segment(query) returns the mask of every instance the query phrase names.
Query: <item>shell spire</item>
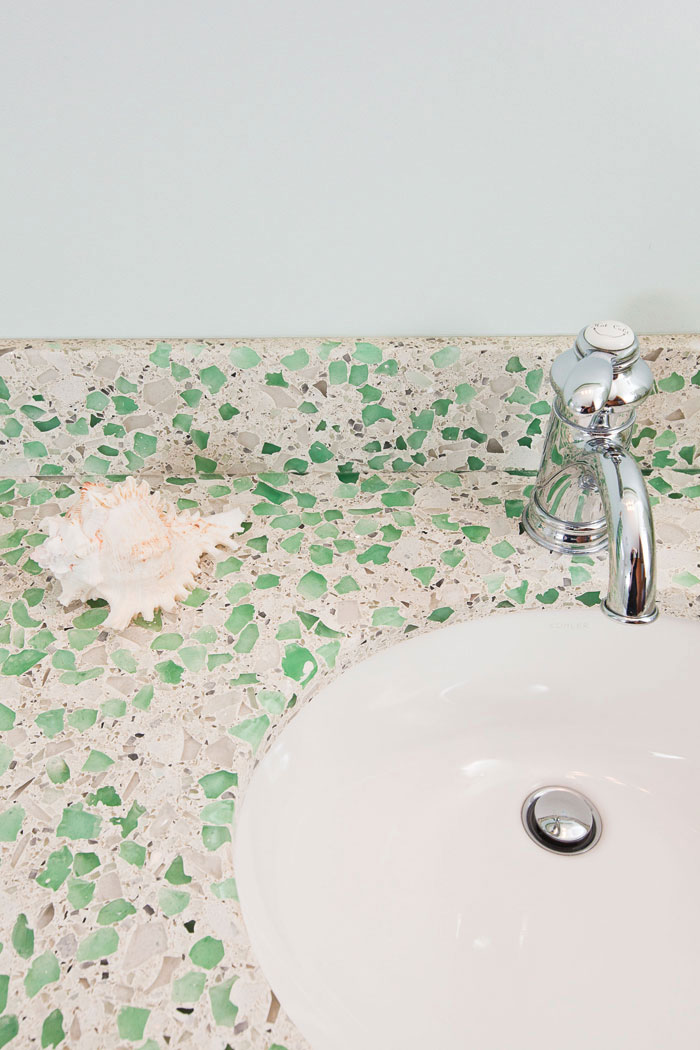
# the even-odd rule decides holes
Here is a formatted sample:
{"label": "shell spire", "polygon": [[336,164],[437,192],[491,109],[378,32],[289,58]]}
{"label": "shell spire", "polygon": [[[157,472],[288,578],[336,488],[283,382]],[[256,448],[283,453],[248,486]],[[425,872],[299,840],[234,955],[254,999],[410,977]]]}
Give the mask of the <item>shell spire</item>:
{"label": "shell spire", "polygon": [[232,535],[241,531],[244,518],[239,508],[205,517],[197,511],[180,513],[157,492],[151,492],[147,483],[130,478],[111,487],[98,483],[87,483],[82,486],[78,498],[64,516],[44,519],[41,526],[49,538],[34,552],[37,563],[52,572],[61,584],[60,602],[65,606],[76,600],[103,598],[110,604],[110,613],[103,625],[119,630],[126,627],[137,614],[150,621],[157,610],[171,611],[194,585],[200,558],[204,553],[213,555],[218,547],[230,549],[235,546]]}

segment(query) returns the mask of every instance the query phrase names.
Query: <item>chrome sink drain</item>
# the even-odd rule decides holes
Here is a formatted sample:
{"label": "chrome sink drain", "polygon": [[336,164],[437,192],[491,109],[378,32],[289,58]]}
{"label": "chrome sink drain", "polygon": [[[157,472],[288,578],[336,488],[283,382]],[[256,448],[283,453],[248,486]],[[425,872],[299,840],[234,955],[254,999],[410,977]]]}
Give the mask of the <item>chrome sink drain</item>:
{"label": "chrome sink drain", "polygon": [[564,854],[573,854],[588,851],[598,842],[602,829],[601,818],[595,806],[581,793],[565,787],[550,786],[541,788],[531,794],[525,801],[522,808],[522,819],[524,827],[533,841],[549,851]]}

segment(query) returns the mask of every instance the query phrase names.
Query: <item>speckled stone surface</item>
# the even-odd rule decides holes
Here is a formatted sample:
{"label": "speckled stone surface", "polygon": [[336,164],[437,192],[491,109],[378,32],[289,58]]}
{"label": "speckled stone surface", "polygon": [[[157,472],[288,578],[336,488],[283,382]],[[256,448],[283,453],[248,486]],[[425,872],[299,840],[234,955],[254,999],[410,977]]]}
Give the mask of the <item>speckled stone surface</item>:
{"label": "speckled stone surface", "polygon": [[[251,953],[237,901],[231,844],[236,807],[258,757],[301,705],[344,668],[407,635],[494,612],[584,603],[594,616],[606,573],[606,556],[552,556],[520,534],[519,516],[537,465],[550,394],[545,372],[568,339],[439,340],[63,343],[0,344],[0,553],[2,569],[0,596],[0,887],[0,1047],[197,1047],[201,1050],[302,1050],[306,1044],[280,1009]],[[176,612],[116,633],[102,630],[105,606],[59,606],[54,583],[32,559],[43,517],[65,511],[83,479],[118,479],[133,472],[182,506],[214,512],[234,501],[246,508],[247,529],[234,553],[203,559],[197,588]],[[698,616],[700,599],[700,337],[666,336],[641,340],[660,388],[642,409],[634,445],[648,472],[659,541],[660,604],[665,614]]]}

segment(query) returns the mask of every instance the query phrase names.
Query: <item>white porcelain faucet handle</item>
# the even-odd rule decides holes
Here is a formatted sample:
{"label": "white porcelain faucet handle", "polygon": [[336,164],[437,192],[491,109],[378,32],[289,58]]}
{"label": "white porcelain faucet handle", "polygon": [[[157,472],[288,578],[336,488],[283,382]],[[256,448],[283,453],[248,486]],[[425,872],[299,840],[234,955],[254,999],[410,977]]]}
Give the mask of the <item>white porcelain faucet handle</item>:
{"label": "white porcelain faucet handle", "polygon": [[592,323],[586,327],[583,334],[590,346],[597,350],[613,353],[626,350],[635,342],[635,334],[629,326],[621,322],[606,320]]}

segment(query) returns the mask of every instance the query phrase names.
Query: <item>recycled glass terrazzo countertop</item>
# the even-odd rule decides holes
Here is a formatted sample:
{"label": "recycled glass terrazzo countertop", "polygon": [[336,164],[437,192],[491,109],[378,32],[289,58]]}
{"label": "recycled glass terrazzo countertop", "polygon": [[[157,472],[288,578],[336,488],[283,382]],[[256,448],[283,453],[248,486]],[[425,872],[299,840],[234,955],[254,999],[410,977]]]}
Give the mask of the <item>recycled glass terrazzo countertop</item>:
{"label": "recycled glass terrazzo countertop", "polygon": [[[231,843],[236,809],[257,759],[294,713],[337,673],[380,648],[443,623],[526,608],[598,603],[606,578],[606,556],[555,557],[519,534],[519,516],[536,470],[550,394],[546,376],[550,361],[571,340],[525,339],[85,343],[0,345],[0,564],[0,888],[0,1047],[139,1048],[302,1050],[306,1045],[279,1007],[252,955],[237,901]],[[247,529],[234,553],[203,559],[197,587],[175,613],[117,632],[103,631],[104,605],[59,607],[54,583],[35,563],[32,550],[41,542],[40,519],[67,509],[83,479],[119,479],[133,472],[181,506],[214,512],[235,501],[246,508]],[[634,444],[647,469],[658,531],[660,603],[665,615],[698,616],[700,600],[700,338],[663,336],[642,339],[660,389],[643,407]]]}

